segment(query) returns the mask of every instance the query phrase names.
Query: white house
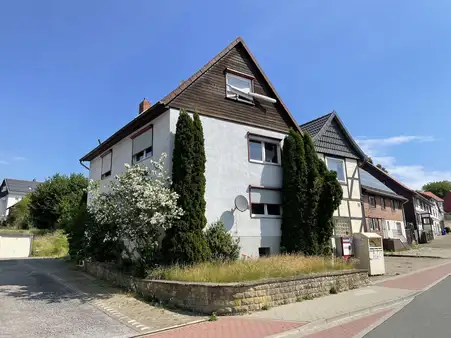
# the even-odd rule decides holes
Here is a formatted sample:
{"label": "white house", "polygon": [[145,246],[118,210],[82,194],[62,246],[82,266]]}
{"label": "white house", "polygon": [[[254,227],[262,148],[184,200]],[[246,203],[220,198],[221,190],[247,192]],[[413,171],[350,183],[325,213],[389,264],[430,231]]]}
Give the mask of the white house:
{"label": "white house", "polygon": [[339,249],[335,253],[339,255],[342,254],[339,244],[342,238],[352,237],[353,233],[364,232],[363,206],[361,197],[360,177],[358,167],[366,160],[366,156],[354,140],[340,119],[335,111],[333,112],[301,125],[300,128],[311,135],[316,150],[321,160],[324,160],[329,170],[336,171],[338,180],[342,186],[343,192],[343,198],[339,207],[334,213],[334,222],[335,226],[334,235],[336,241],[333,242],[334,249]]}
{"label": "white house", "polygon": [[[238,38],[216,56],[195,74],[166,96],[152,105],[146,99],[140,104],[138,116],[83,157],[80,162],[89,162],[89,178],[102,181],[104,187],[114,176],[123,172],[125,163],[138,163],[149,158],[158,159],[162,153],[167,153],[166,167],[171,171],[173,143],[179,111],[183,108],[190,112],[196,111],[200,114],[204,132],[206,157],[206,215],[208,224],[221,219],[233,236],[239,238],[242,254],[255,257],[279,252],[281,232],[281,192],[282,180],[281,153],[282,141],[290,128],[299,130],[298,125],[242,39]],[[245,196],[251,206],[246,212],[235,209],[236,196]]]}
{"label": "white house", "polygon": [[24,198],[26,194],[34,191],[37,186],[40,182],[36,182],[35,180],[31,181],[11,179],[7,179],[5,178],[0,186],[0,219],[5,219],[8,215],[11,207],[17,203]]}
{"label": "white house", "polygon": [[436,237],[441,235],[441,230],[444,226],[445,213],[444,212],[444,200],[437,196],[431,192],[420,192],[424,197],[429,200],[431,206],[430,215],[430,223],[432,230],[433,236]]}

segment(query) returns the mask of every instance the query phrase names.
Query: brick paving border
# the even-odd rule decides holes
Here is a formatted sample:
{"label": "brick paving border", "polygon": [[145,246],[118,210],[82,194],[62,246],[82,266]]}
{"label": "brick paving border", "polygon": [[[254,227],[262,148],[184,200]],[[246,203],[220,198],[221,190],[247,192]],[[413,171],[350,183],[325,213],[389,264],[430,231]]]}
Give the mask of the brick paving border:
{"label": "brick paving border", "polygon": [[401,277],[387,281],[374,284],[377,285],[391,288],[395,288],[411,290],[422,290],[427,287],[441,279],[451,273],[451,263],[444,265]]}
{"label": "brick paving border", "polygon": [[152,338],[233,338],[263,338],[265,337],[297,328],[305,324],[306,323],[252,319],[248,319],[237,317],[220,317],[216,322],[205,322],[197,324],[194,324],[181,328],[150,335],[145,337]]}

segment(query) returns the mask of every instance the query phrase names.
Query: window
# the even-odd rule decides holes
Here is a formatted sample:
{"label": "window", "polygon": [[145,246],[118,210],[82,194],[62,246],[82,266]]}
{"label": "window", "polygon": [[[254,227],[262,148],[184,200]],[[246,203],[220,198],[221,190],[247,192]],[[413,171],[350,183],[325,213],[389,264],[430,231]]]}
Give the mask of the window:
{"label": "window", "polygon": [[250,194],[251,216],[254,217],[280,218],[282,213],[281,206],[282,199],[281,196],[281,191],[277,190],[270,189],[258,188],[250,187]]}
{"label": "window", "polygon": [[253,91],[252,80],[247,78],[228,73],[226,73],[226,97],[229,98],[234,99],[238,101],[249,103],[253,103],[253,99],[251,95],[245,95]]}
{"label": "window", "polygon": [[110,151],[103,155],[102,158],[101,175],[101,179],[103,179],[110,176],[111,175],[112,161],[112,150],[110,150]]}
{"label": "window", "polygon": [[338,181],[342,182],[346,182],[345,177],[344,160],[335,158],[326,157],[326,164],[329,170],[331,171],[335,171],[337,174]]}
{"label": "window", "polygon": [[270,256],[270,248],[268,247],[260,247],[259,250],[259,256],[261,257],[265,257]]}
{"label": "window", "polygon": [[383,197],[382,196],[380,200],[381,204],[381,209],[386,209],[385,198]]}
{"label": "window", "polygon": [[367,218],[367,221],[368,231],[373,232],[381,231],[381,219],[375,218]]}
{"label": "window", "polygon": [[254,162],[269,164],[281,164],[280,151],[280,141],[274,139],[274,140],[265,139],[264,137],[249,135],[248,145],[249,149],[249,161]]}
{"label": "window", "polygon": [[133,141],[132,150],[132,165],[152,156],[153,154],[153,130],[152,126],[148,126],[131,137]]}
{"label": "window", "polygon": [[369,204],[371,208],[375,208],[376,206],[376,200],[374,196],[369,196]]}
{"label": "window", "polygon": [[394,210],[395,212],[395,201],[391,199],[390,202],[390,206],[393,212]]}
{"label": "window", "polygon": [[347,237],[348,236],[352,233],[351,226],[351,220],[348,218],[333,217],[334,225],[334,232],[335,236],[343,237]]}

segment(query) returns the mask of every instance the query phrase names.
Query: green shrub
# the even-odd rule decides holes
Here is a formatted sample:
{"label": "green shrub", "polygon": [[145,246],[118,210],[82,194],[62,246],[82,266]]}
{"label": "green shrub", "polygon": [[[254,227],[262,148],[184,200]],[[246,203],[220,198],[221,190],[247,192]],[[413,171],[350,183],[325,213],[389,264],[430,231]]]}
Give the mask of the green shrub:
{"label": "green shrub", "polygon": [[238,240],[234,240],[231,235],[227,231],[222,222],[218,221],[210,225],[207,229],[205,233],[206,240],[209,248],[211,252],[211,259],[217,261],[236,260],[239,258],[240,248]]}
{"label": "green shrub", "polygon": [[445,227],[445,230],[447,234],[451,232],[451,228],[449,227]]}
{"label": "green shrub", "polygon": [[29,211],[28,207],[30,199],[30,195],[26,195],[22,200],[15,204],[13,208],[12,207],[8,216],[3,225],[7,227],[18,229],[28,229],[30,220]]}

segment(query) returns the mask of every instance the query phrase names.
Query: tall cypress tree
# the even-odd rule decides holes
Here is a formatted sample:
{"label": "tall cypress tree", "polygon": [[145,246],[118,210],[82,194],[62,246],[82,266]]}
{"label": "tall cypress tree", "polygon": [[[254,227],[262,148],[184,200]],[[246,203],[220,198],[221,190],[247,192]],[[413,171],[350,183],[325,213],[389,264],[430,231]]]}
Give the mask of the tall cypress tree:
{"label": "tall cypress tree", "polygon": [[312,139],[308,133],[304,133],[303,137],[305,153],[305,158],[307,169],[306,203],[304,221],[305,219],[305,233],[304,233],[306,245],[305,246],[304,253],[311,255],[317,254],[318,250],[317,232],[319,231],[317,219],[318,217],[317,211],[322,182],[318,170],[318,161],[320,161],[314,147]]}
{"label": "tall cypress tree", "polygon": [[283,210],[281,246],[289,253],[296,252],[305,252],[307,244],[305,240],[306,225],[305,218],[306,195],[307,179],[307,168],[305,158],[304,146],[302,136],[290,128],[289,134],[284,141],[284,146],[282,154],[283,178]]}
{"label": "tall cypress tree", "polygon": [[194,200],[193,202],[197,211],[197,216],[198,218],[196,222],[201,230],[205,228],[207,222],[205,217],[206,209],[205,193],[206,187],[205,169],[206,165],[206,160],[203,129],[199,115],[196,111],[193,116],[194,136],[194,154],[192,184],[194,188]]}
{"label": "tall cypress tree", "polygon": [[330,246],[330,238],[332,237],[334,228],[333,217],[333,213],[340,205],[343,195],[343,191],[341,185],[338,181],[336,172],[327,170],[328,169],[323,161],[319,160],[318,163],[318,169],[321,180],[321,192],[320,190],[317,212],[318,217],[317,222],[317,230],[318,254],[330,254],[331,249]]}
{"label": "tall cypress tree", "polygon": [[[172,188],[179,194],[178,205],[184,210],[184,214],[177,224],[168,230],[162,244],[162,248],[163,260],[170,263],[190,264],[207,260],[211,255],[202,230],[205,224],[205,202],[204,198],[205,188],[205,155],[203,143],[203,135],[200,137],[202,130],[195,126],[187,111],[181,110],[177,123],[175,136],[172,163]],[[203,190],[201,187],[203,182]],[[201,210],[203,207],[203,214]]]}

